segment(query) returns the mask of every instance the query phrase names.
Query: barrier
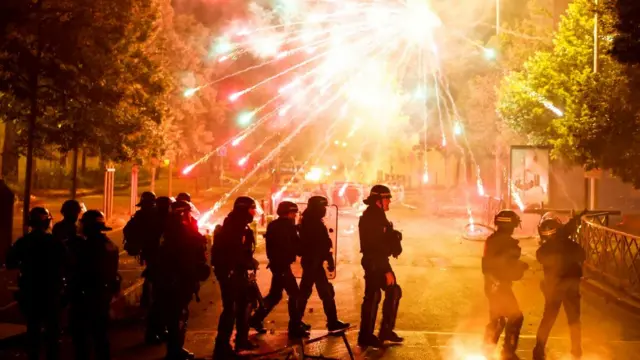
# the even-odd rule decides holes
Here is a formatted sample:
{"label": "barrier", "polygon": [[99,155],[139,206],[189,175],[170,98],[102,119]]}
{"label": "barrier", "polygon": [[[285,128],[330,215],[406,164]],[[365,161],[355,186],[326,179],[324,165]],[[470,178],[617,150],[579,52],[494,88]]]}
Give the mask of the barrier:
{"label": "barrier", "polygon": [[114,190],[115,170],[112,166],[108,166],[105,171],[104,189],[103,196],[103,211],[105,215],[105,220],[108,221],[112,218],[113,214],[113,204]]}
{"label": "barrier", "polygon": [[138,179],[139,169],[138,165],[133,165],[131,173],[130,194],[130,211],[129,215],[132,216],[135,214],[138,195]]}
{"label": "barrier", "polygon": [[612,229],[607,227],[610,211],[584,215],[581,220],[581,225],[578,229],[577,240],[583,247],[586,253],[585,267],[589,276],[616,288],[636,298],[640,298],[640,237]]}

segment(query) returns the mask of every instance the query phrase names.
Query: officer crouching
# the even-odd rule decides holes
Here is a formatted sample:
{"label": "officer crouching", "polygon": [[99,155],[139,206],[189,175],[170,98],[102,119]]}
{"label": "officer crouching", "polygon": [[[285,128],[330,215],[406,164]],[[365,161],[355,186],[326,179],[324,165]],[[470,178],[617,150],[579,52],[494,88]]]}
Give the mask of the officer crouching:
{"label": "officer crouching", "polygon": [[[401,243],[402,235],[399,231],[394,230],[392,223],[387,220],[385,212],[389,210],[391,195],[389,187],[381,185],[376,185],[371,189],[369,197],[363,201],[368,206],[359,219],[359,230],[362,259],[361,263],[365,272],[365,293],[361,309],[361,321],[358,344],[362,346],[381,347],[385,341],[399,343],[404,340],[394,332],[395,324],[402,292],[389,262],[389,256],[398,257],[402,251]],[[381,325],[378,338],[374,334],[378,309],[381,298],[381,291],[385,291],[385,299],[383,304]]]}
{"label": "officer crouching", "polygon": [[263,332],[263,322],[266,317],[281,300],[283,289],[288,293],[288,308],[289,318],[288,333],[290,337],[305,337],[309,335],[301,320],[302,316],[299,307],[300,291],[290,265],[295,262],[300,250],[300,240],[295,223],[298,207],[294,202],[284,201],[278,205],[277,212],[279,217],[268,225],[265,237],[267,256],[269,260],[268,266],[272,273],[271,287],[268,294],[264,299],[264,306],[259,308],[252,317],[249,324],[259,332]]}
{"label": "officer crouching", "polygon": [[193,359],[194,355],[183,347],[184,345],[189,314],[188,306],[192,299],[199,289],[200,282],[206,280],[210,274],[210,269],[206,261],[206,240],[200,233],[193,228],[190,215],[191,205],[184,201],[177,201],[171,205],[171,214],[168,219],[162,241],[158,251],[158,261],[156,282],[159,306],[164,314],[164,323],[167,328],[166,360],[176,360]]}
{"label": "officer crouching", "polygon": [[519,241],[512,237],[515,229],[521,222],[519,217],[513,210],[502,210],[496,215],[494,220],[497,230],[487,238],[482,259],[482,269],[484,276],[485,293],[489,301],[490,321],[486,328],[485,335],[486,352],[490,355],[497,344],[501,334],[505,330],[504,346],[502,352],[502,358],[506,360],[514,360],[519,359],[516,353],[520,333],[524,319],[523,315],[512,289],[512,283],[522,278],[528,265],[520,260],[521,252]]}
{"label": "officer crouching", "polygon": [[542,221],[539,225],[538,229],[542,245],[536,252],[537,259],[543,267],[544,279],[541,283],[541,289],[545,298],[545,303],[543,315],[536,337],[536,345],[533,351],[533,360],[545,360],[545,347],[552,328],[562,305],[566,313],[570,331],[571,347],[571,354],[576,360],[582,356],[581,343],[580,304],[580,285],[583,264],[585,260],[585,253],[581,245],[571,240],[572,230],[581,216],[577,216],[564,226],[557,218],[549,218]]}

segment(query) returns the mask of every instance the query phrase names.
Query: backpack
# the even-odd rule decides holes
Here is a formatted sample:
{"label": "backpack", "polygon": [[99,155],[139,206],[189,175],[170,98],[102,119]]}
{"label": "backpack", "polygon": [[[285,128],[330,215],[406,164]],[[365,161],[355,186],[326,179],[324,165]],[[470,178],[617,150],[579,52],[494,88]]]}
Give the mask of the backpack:
{"label": "backpack", "polygon": [[123,246],[125,251],[131,256],[135,257],[140,255],[142,251],[144,237],[143,232],[141,228],[141,224],[138,218],[134,215],[130,220],[125,226],[123,230],[124,239],[123,240]]}

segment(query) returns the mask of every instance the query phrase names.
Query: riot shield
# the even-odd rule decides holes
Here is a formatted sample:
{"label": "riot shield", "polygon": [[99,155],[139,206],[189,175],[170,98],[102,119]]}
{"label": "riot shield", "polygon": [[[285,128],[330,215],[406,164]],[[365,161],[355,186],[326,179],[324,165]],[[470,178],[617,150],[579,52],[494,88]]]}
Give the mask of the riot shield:
{"label": "riot shield", "polygon": [[[333,250],[332,254],[334,259],[335,267],[334,272],[329,272],[325,266],[325,270],[329,279],[335,279],[337,272],[338,264],[337,260],[338,246],[338,207],[335,205],[327,206],[327,211],[323,221],[328,230],[333,246]],[[302,274],[302,268],[300,262],[298,261],[291,266],[294,274],[297,278],[301,278]],[[302,213],[306,208],[307,204],[298,203],[299,211],[296,223],[299,223],[300,217]]]}

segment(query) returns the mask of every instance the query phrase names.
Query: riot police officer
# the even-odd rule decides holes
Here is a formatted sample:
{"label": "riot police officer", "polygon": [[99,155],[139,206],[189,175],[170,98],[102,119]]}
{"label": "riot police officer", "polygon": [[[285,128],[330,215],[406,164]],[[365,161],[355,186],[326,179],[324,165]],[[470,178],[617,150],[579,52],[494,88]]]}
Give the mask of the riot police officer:
{"label": "riot police officer", "polygon": [[324,263],[327,262],[327,270],[331,272],[335,271],[335,264],[332,252],[333,245],[327,229],[323,222],[323,218],[326,214],[326,208],[328,204],[327,198],[323,196],[313,196],[308,199],[307,207],[302,214],[301,222],[299,227],[301,243],[301,262],[303,273],[300,285],[300,310],[303,315],[308,301],[311,295],[314,284],[322,302],[327,321],[327,327],[330,332],[346,329],[351,325],[338,320],[335,299],[335,292],[333,286],[329,281],[325,272]]}
{"label": "riot police officer", "polygon": [[70,323],[76,359],[83,360],[91,358],[88,338],[91,338],[94,348],[94,358],[100,360],[107,360],[111,358],[108,331],[110,304],[112,299],[120,290],[120,278],[118,273],[119,257],[118,247],[110,240],[104,232],[112,229],[105,225],[105,216],[99,210],[89,210],[82,215],[81,222],[82,231],[84,238],[78,237],[68,240],[68,246],[71,260],[69,277]]}
{"label": "riot police officer", "polygon": [[140,208],[126,224],[123,233],[125,238],[124,247],[130,256],[138,256],[142,265],[143,263],[146,267],[142,274],[144,278],[143,291],[141,302],[142,307],[146,307],[150,310],[147,315],[147,326],[145,336],[145,341],[149,344],[157,344],[164,338],[164,329],[158,316],[151,308],[153,301],[153,282],[151,278],[155,267],[158,248],[163,229],[161,219],[156,206],[157,197],[153,192],[147,191],[141,194],[140,201],[136,206]]}
{"label": "riot police officer", "polygon": [[81,213],[85,210],[84,205],[75,200],[68,200],[63,203],[60,211],[64,219],[56,223],[53,227],[52,233],[55,238],[62,241],[72,238],[78,235],[77,222]]}
{"label": "riot police officer", "polygon": [[585,253],[581,245],[571,240],[571,232],[579,216],[564,225],[556,218],[549,218],[544,220],[539,224],[538,229],[542,245],[536,252],[537,259],[543,267],[544,279],[541,283],[541,289],[545,298],[545,305],[542,319],[536,337],[536,345],[533,351],[534,360],[544,360],[546,343],[561,306],[563,306],[569,323],[572,356],[577,359],[581,357],[580,290],[580,280],[582,276],[582,267],[585,260]]}
{"label": "riot police officer", "polygon": [[286,291],[289,297],[288,304],[289,319],[288,331],[290,337],[304,337],[310,335],[302,325],[299,304],[300,291],[294,275],[291,269],[291,264],[295,262],[300,250],[300,241],[295,222],[298,211],[298,207],[294,202],[284,201],[278,205],[277,212],[279,218],[269,224],[265,235],[266,241],[266,250],[269,261],[268,267],[272,273],[271,287],[268,294],[264,299],[264,306],[259,308],[252,317],[250,322],[251,326],[259,332],[263,332],[263,321],[282,298],[282,290]]}
{"label": "riot police officer", "polygon": [[198,292],[200,283],[208,278],[210,269],[206,262],[205,247],[206,241],[203,235],[193,229],[190,220],[191,205],[184,201],[177,201],[171,205],[171,214],[168,220],[163,237],[163,241],[159,248],[157,258],[158,267],[154,270],[157,274],[157,278],[154,284],[158,293],[157,300],[164,316],[164,322],[167,328],[167,347],[166,360],[174,360],[193,359],[194,355],[183,347],[185,340],[189,311],[188,307],[194,295]]}
{"label": "riot police officer", "polygon": [[513,210],[502,210],[495,216],[494,220],[497,230],[487,238],[482,259],[482,270],[484,277],[485,293],[489,301],[490,321],[486,328],[485,335],[486,353],[492,353],[498,341],[503,330],[505,331],[505,339],[502,354],[503,358],[508,360],[519,359],[516,354],[520,331],[523,324],[524,318],[512,289],[512,283],[522,278],[525,271],[528,267],[526,263],[520,261],[521,251],[518,240],[514,239],[512,236],[516,227],[520,225],[521,220]]}
{"label": "riot police officer", "polygon": [[249,271],[256,270],[259,263],[253,258],[255,247],[255,239],[254,234],[249,225],[253,220],[256,213],[256,203],[251,197],[241,196],[235,200],[232,210],[224,220],[221,229],[217,230],[213,242],[211,260],[215,275],[219,283],[223,305],[218,326],[218,334],[215,341],[214,358],[224,359],[234,356],[230,341],[235,322],[236,330],[235,351],[252,350],[257,347],[248,340],[249,326],[249,315],[251,311]]}
{"label": "riot police officer", "polygon": [[46,356],[48,360],[59,359],[60,320],[62,308],[61,304],[64,280],[64,274],[66,263],[66,251],[63,243],[48,232],[52,218],[48,210],[41,207],[34,207],[29,214],[29,224],[31,231],[26,235],[15,242],[8,252],[6,263],[7,269],[19,269],[19,291],[16,296],[20,309],[27,321],[27,340],[29,360],[39,359],[42,338],[41,329],[45,329]]}
{"label": "riot police officer", "polygon": [[[389,256],[398,257],[402,251],[401,244],[402,234],[393,228],[392,224],[387,220],[385,212],[389,210],[391,195],[390,189],[383,185],[376,185],[371,189],[369,197],[363,201],[368,206],[359,219],[359,230],[362,259],[361,263],[365,272],[365,293],[361,309],[361,323],[358,343],[362,346],[380,347],[386,341],[399,343],[404,340],[394,332],[399,303],[402,293],[389,262]],[[385,299],[383,304],[381,328],[378,337],[374,336],[374,331],[378,309],[381,298],[381,290],[385,291]]]}

